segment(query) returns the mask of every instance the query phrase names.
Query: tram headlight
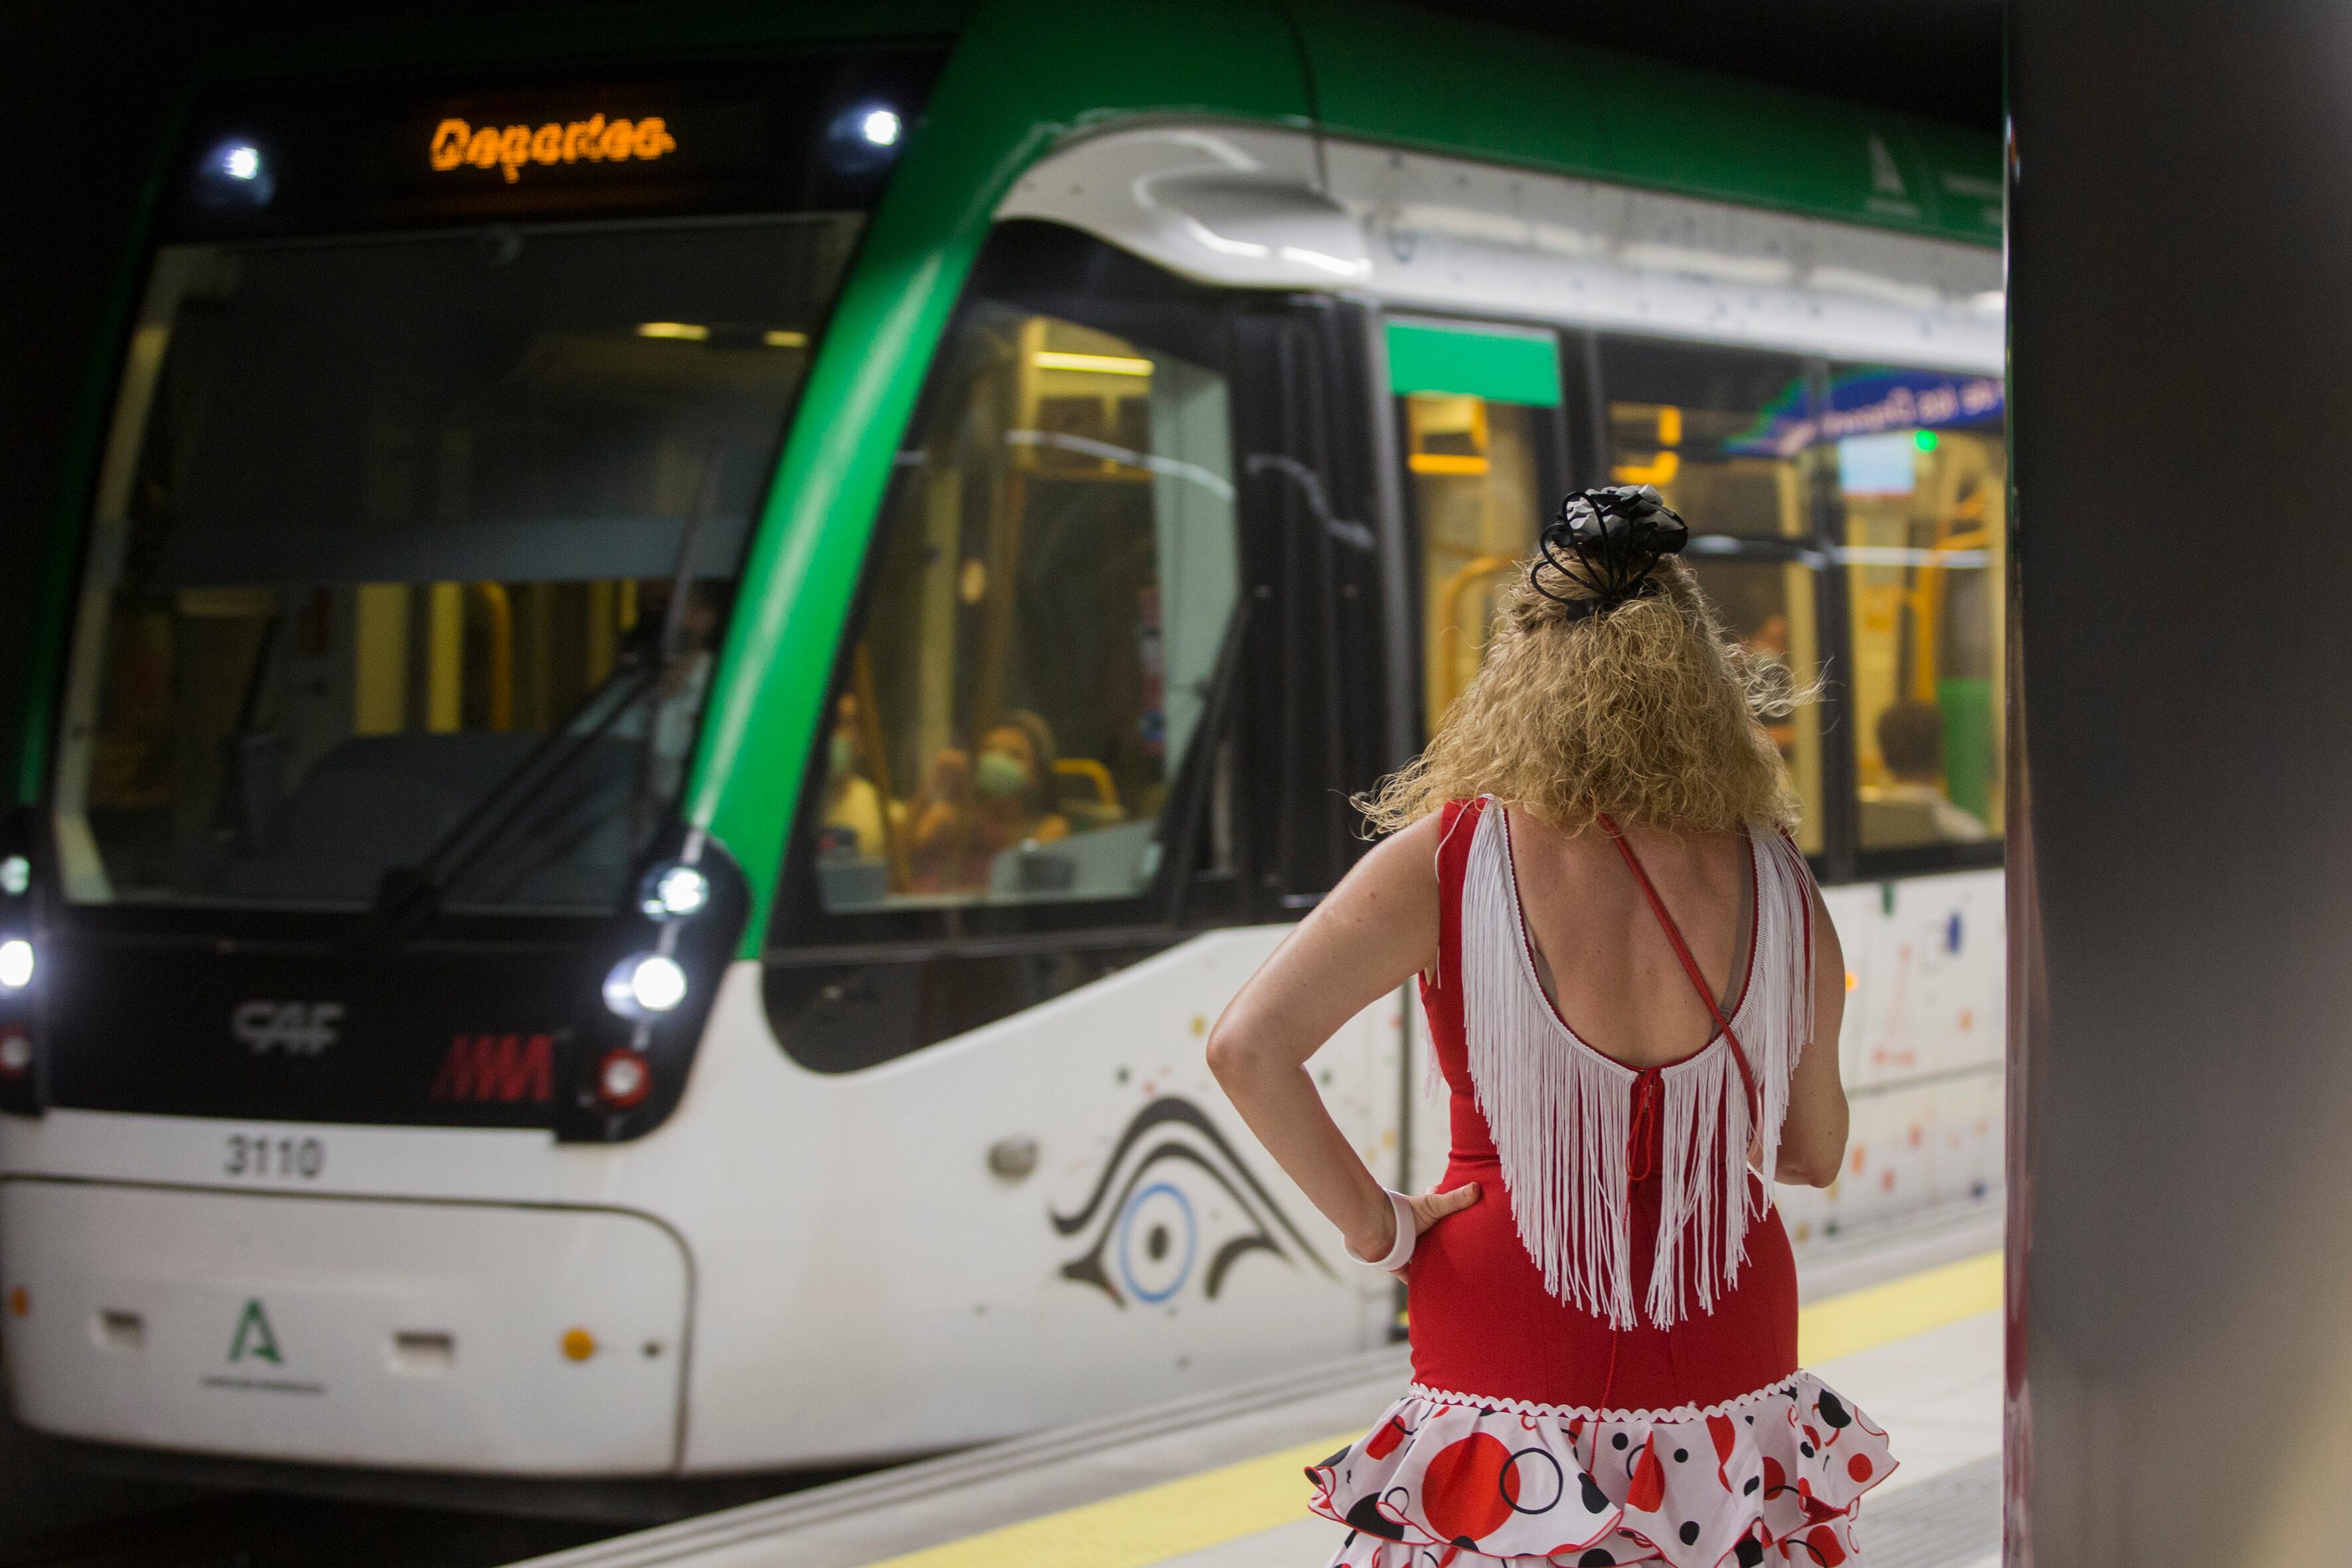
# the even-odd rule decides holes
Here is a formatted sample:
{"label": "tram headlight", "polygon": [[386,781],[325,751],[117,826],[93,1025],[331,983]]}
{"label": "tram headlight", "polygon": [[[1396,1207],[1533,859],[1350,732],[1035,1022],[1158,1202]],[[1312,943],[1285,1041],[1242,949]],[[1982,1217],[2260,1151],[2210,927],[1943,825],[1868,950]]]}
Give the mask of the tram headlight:
{"label": "tram headlight", "polygon": [[673,1011],[686,997],[689,984],[683,968],[668,955],[656,952],[637,954],[623,959],[608,974],[604,984],[604,997],[609,1008],[623,1018],[644,1019]]}
{"label": "tram headlight", "polygon": [[667,921],[688,919],[707,907],[710,897],[710,884],[704,873],[693,867],[672,861],[657,867],[648,873],[639,889],[639,903],[643,913],[655,921]]}
{"label": "tram headlight", "polygon": [[234,137],[215,144],[204,156],[194,173],[193,193],[199,205],[215,209],[266,208],[274,195],[275,180],[271,162],[261,147],[245,138]]}
{"label": "tram headlight", "polygon": [[827,127],[824,150],[827,163],[839,174],[854,176],[875,175],[888,167],[901,151],[908,129],[900,112],[888,103],[870,100],[856,103],[835,115]]}
{"label": "tram headlight", "polygon": [[36,968],[36,954],[32,943],[25,938],[15,937],[0,941],[0,990],[20,991],[31,983]]}

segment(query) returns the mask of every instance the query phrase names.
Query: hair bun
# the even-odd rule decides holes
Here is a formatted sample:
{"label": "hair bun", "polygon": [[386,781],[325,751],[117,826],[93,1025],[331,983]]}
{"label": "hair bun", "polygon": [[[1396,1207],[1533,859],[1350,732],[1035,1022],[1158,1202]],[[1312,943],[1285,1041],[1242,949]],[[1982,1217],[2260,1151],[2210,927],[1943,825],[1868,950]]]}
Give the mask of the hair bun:
{"label": "hair bun", "polygon": [[[1529,584],[1541,595],[1561,605],[1569,621],[1603,614],[1633,599],[1659,592],[1652,574],[1662,556],[1683,551],[1690,533],[1682,518],[1664,504],[1653,486],[1604,487],[1586,489],[1564,499],[1557,519],[1542,531],[1538,558],[1529,570]],[[1547,569],[1583,593],[1553,591],[1543,580]]]}

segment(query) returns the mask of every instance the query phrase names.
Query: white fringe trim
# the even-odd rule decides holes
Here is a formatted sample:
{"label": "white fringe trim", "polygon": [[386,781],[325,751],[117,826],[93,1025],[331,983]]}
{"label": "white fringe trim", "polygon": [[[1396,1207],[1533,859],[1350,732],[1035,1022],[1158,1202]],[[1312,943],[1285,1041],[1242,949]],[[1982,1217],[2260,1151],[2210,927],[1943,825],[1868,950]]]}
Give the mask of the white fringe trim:
{"label": "white fringe trim", "polygon": [[[1624,1329],[1635,1326],[1625,1152],[1637,1070],[1597,1052],[1560,1020],[1533,972],[1504,809],[1488,796],[1469,849],[1461,899],[1461,968],[1469,1076],[1492,1134],[1520,1237],[1550,1294]],[[1759,1128],[1727,1042],[1719,1037],[1694,1058],[1662,1070],[1661,1224],[1642,1311],[1654,1325],[1665,1328],[1695,1310],[1705,1314],[1738,1282],[1748,1225],[1770,1206],[1770,1184],[1794,1067],[1812,1027],[1811,880],[1802,857],[1782,834],[1752,826],[1748,835],[1755,887],[1752,958],[1732,1025],[1754,1075],[1761,1110]],[[1751,1142],[1765,1175],[1761,1205],[1750,1204],[1747,1182]]]}

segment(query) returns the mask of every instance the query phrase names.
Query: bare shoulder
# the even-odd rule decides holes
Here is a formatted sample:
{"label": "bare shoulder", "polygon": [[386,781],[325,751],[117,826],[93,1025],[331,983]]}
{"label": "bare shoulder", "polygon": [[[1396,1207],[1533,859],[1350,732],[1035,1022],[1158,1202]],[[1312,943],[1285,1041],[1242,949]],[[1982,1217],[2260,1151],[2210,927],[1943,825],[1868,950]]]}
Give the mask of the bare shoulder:
{"label": "bare shoulder", "polygon": [[1425,896],[1433,897],[1436,885],[1435,861],[1442,837],[1442,814],[1433,812],[1378,841],[1350,870],[1325,904],[1387,903]]}
{"label": "bare shoulder", "polygon": [[1433,811],[1406,826],[1381,839],[1367,855],[1367,861],[1374,857],[1401,857],[1418,860],[1434,877],[1435,858],[1443,834],[1443,812]]}

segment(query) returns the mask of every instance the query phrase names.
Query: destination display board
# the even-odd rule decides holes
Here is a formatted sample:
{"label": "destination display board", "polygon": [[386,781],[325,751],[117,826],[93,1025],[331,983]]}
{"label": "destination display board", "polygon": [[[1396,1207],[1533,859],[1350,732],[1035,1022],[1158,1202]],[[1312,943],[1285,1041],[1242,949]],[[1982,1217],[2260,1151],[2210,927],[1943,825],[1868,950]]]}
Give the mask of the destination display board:
{"label": "destination display board", "polygon": [[176,155],[180,174],[163,216],[168,238],[332,231],[501,220],[699,212],[834,210],[869,205],[919,114],[942,56],[937,48],[793,57],[656,73],[549,76],[527,71],[459,83],[321,85],[224,95],[192,114]]}

